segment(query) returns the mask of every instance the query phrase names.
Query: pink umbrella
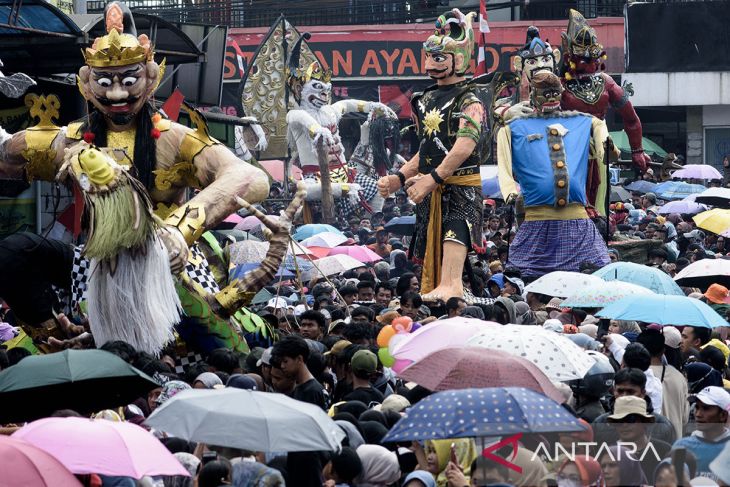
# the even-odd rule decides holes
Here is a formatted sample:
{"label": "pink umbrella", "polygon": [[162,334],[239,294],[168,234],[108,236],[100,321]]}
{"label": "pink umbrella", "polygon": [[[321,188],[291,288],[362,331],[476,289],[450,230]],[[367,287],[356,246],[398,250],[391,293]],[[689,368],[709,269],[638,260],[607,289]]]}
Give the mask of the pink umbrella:
{"label": "pink umbrella", "polygon": [[138,479],[144,476],[167,475],[176,475],[189,476],[188,472],[157,438],[142,428],[131,423],[70,417],[71,418],[46,418],[32,422],[13,434],[13,438],[26,441],[56,458],[69,470],[75,474],[89,474],[94,473],[113,476],[126,476]]}
{"label": "pink umbrella", "polygon": [[382,260],[382,257],[367,247],[365,246],[341,246],[330,249],[329,255],[343,254],[348,255],[364,263],[367,263]]}
{"label": "pink umbrella", "polygon": [[[284,178],[284,162],[280,160],[267,160],[265,161],[259,161],[259,163],[269,174],[275,181],[283,182]],[[296,166],[292,166],[290,170],[290,178],[296,180],[302,180],[302,172],[300,168]]]}
{"label": "pink umbrella", "polygon": [[224,222],[229,223],[238,224],[243,221],[243,217],[235,213],[233,213],[224,219]]}
{"label": "pink umbrella", "polygon": [[327,247],[311,246],[307,247],[306,247],[309,252],[317,258],[321,258],[325,257],[329,255],[332,249]]}
{"label": "pink umbrella", "polygon": [[55,458],[44,451],[24,441],[0,435],[0,456],[6,466],[0,478],[0,486],[5,487],[15,486],[54,487],[81,487],[81,484],[68,469]]}
{"label": "pink umbrella", "polygon": [[456,317],[451,319],[440,320],[422,327],[409,335],[395,345],[392,354],[396,361],[394,368],[397,372],[404,369],[413,362],[418,362],[431,353],[447,348],[456,347],[466,347],[467,341],[475,335],[483,332],[494,326],[502,326],[498,323],[463,317]]}
{"label": "pink umbrella", "polygon": [[[235,229],[245,231],[249,231],[254,229],[262,225],[261,221],[255,216],[251,215],[244,218],[238,223],[236,224]],[[274,215],[267,215],[267,217],[273,220],[278,220],[280,216]]]}
{"label": "pink umbrella", "polygon": [[501,351],[491,350],[487,353],[476,348],[446,348],[433,353],[399,373],[398,376],[433,391],[442,391],[452,389],[459,389],[497,387],[524,387],[535,391],[561,403],[565,400],[563,396],[544,373],[532,362]]}
{"label": "pink umbrella", "polygon": [[672,173],[672,178],[689,179],[702,179],[707,180],[718,179],[722,179],[721,173],[713,167],[705,164],[690,164],[685,166],[681,169]]}

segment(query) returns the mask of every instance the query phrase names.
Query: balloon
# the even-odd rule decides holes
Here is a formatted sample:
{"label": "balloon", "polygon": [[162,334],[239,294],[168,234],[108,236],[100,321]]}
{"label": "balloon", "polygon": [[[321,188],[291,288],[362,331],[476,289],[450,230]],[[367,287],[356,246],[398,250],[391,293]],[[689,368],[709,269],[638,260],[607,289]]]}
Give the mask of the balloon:
{"label": "balloon", "polygon": [[412,333],[416,331],[422,327],[422,325],[418,322],[414,322],[412,325],[410,332]]}
{"label": "balloon", "polygon": [[395,362],[395,358],[391,356],[387,348],[380,348],[378,351],[378,356],[383,366],[387,367],[391,367]]}
{"label": "balloon", "polygon": [[412,325],[412,318],[406,316],[402,317],[394,318],[390,325],[399,333],[406,333],[411,331]]}
{"label": "balloon", "polygon": [[392,356],[393,351],[397,345],[397,344],[401,342],[407,338],[407,334],[403,333],[404,334],[397,334],[392,337],[389,342],[387,347],[390,355],[391,354]]}
{"label": "balloon", "polygon": [[383,348],[387,347],[390,340],[396,334],[396,330],[390,325],[386,325],[388,326],[383,327],[379,333],[377,337],[377,342],[378,346]]}

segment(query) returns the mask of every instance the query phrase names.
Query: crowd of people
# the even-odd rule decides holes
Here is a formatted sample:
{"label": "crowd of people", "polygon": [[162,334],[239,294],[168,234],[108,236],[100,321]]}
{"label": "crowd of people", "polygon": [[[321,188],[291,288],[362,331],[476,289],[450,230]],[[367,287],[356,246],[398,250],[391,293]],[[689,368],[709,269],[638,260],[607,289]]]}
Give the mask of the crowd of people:
{"label": "crowd of people", "polygon": [[[85,485],[133,485],[137,482],[206,487],[253,485],[455,487],[491,485],[606,485],[730,485],[730,430],[727,426],[730,403],[726,328],[675,327],[616,320],[605,323],[581,309],[562,308],[560,298],[527,292],[519,271],[508,265],[509,243],[518,219],[511,216],[511,207],[486,199],[483,233],[488,251],[472,255],[463,281],[474,299],[451,298],[444,303],[424,303],[419,293],[420,268],[408,259],[408,238],[390,233],[385,225],[394,217],[408,215],[413,209],[404,196],[388,199],[383,211],[366,218],[353,218],[340,226],[347,237],[375,251],[383,260],[309,283],[278,281],[268,289],[274,297],[252,309],[276,331],[275,337],[247,334],[251,353],[243,354],[220,348],[183,368],[172,346],[156,358],[123,342],[109,342],[101,346],[153,377],[160,386],[114,414],[120,419],[141,424],[158,407],[182,390],[230,387],[283,394],[324,409],[346,435],[338,452],[255,452],[189,442],[152,430],[193,476],[137,480],[85,475]],[[410,408],[432,392],[416,384],[404,382],[379,358],[376,340],[381,329],[403,315],[423,325],[454,317],[537,326],[565,336],[591,354],[597,364],[583,378],[558,385],[564,394],[564,407],[584,423],[585,432],[555,435],[525,435],[519,443],[499,449],[500,454],[521,468],[521,473],[483,457],[474,439],[450,439],[400,444],[382,442],[386,434]],[[654,239],[648,263],[672,276],[696,260],[726,257],[724,238],[697,229],[689,215],[660,215],[655,194],[635,194],[632,202],[612,203],[609,230],[614,241]],[[730,307],[728,289],[716,283],[704,292],[690,288],[683,289],[689,296],[706,302],[725,318]],[[0,351],[0,368],[13,367],[30,354],[22,347]],[[6,310],[0,332],[4,341],[13,337],[12,310]],[[569,457],[564,455],[574,444],[592,445]],[[546,455],[557,443],[566,448],[561,456]],[[683,471],[675,471],[677,451],[683,452]],[[611,249],[611,261],[621,261],[621,252]],[[59,411],[57,415],[77,415],[72,411]],[[596,270],[586,265],[586,274]]]}

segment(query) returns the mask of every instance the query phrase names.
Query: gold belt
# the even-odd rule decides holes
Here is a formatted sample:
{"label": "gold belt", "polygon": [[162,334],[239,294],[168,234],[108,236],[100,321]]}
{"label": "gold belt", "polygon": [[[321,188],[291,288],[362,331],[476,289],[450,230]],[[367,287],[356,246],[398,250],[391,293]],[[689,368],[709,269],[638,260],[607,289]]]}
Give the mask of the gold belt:
{"label": "gold belt", "polygon": [[546,205],[526,207],[525,212],[525,221],[567,220],[582,219],[587,219],[588,216],[584,206],[577,203],[573,203],[561,208],[557,208],[553,206]]}
{"label": "gold belt", "polygon": [[426,246],[423,265],[421,289],[422,293],[427,293],[433,290],[440,280],[442,251],[442,193],[445,185],[481,187],[481,175],[477,173],[475,174],[456,176],[450,176],[444,180],[444,183],[437,185],[431,196],[429,214],[429,220],[427,229]]}

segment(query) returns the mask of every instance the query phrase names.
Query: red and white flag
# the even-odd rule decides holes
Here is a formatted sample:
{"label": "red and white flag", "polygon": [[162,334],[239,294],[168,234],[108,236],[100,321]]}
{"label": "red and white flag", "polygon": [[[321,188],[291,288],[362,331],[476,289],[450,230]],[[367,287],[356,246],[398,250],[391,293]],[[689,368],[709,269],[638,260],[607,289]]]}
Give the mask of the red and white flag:
{"label": "red and white flag", "polygon": [[486,0],[480,0],[479,29],[477,40],[478,51],[477,64],[475,71],[475,76],[486,74],[486,34],[490,32],[488,24],[488,17],[486,7]]}

